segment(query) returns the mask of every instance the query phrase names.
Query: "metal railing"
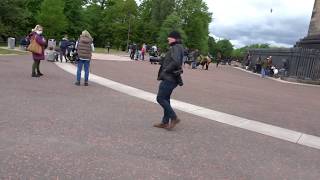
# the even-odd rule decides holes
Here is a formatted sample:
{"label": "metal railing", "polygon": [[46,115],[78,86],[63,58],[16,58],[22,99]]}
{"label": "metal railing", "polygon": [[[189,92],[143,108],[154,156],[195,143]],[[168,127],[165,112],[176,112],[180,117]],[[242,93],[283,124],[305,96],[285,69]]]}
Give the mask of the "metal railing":
{"label": "metal railing", "polygon": [[304,80],[320,81],[320,50],[311,49],[293,48],[288,49],[252,49],[248,51],[251,55],[251,60],[254,65],[259,57],[263,59],[267,58],[268,56],[272,56],[272,61],[275,66],[281,69],[285,60],[288,64],[288,76],[295,79]]}

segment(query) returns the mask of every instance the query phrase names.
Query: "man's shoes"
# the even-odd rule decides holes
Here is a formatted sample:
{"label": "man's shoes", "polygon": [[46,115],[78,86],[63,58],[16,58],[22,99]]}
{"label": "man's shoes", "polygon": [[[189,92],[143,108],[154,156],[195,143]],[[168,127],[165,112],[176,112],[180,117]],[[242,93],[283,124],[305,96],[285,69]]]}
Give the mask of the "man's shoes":
{"label": "man's shoes", "polygon": [[154,124],[154,127],[161,128],[167,128],[168,126],[168,124],[158,123],[160,124]]}
{"label": "man's shoes", "polygon": [[78,82],[75,82],[76,87],[77,86],[80,86],[80,82],[76,81]]}
{"label": "man's shoes", "polygon": [[39,77],[39,75],[37,74],[33,74],[30,76],[35,77]]}
{"label": "man's shoes", "polygon": [[182,121],[178,118],[174,119],[173,120],[172,118],[171,123],[169,123],[168,127],[165,129],[169,130],[173,129],[177,124],[181,122]]}
{"label": "man's shoes", "polygon": [[88,86],[89,85],[87,81],[86,83],[85,81],[84,86]]}

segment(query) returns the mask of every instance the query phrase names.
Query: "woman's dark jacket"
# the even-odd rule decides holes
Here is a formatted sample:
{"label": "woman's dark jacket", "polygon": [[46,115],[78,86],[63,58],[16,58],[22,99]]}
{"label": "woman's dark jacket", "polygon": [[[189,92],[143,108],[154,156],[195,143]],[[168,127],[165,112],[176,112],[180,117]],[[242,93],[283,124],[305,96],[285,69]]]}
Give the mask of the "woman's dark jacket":
{"label": "woman's dark jacket", "polygon": [[180,86],[183,84],[181,76],[182,72],[183,74],[182,67],[184,53],[184,49],[183,46],[179,43],[174,43],[170,45],[170,48],[165,57],[160,62],[161,65],[158,74],[158,80],[166,80],[174,82],[180,85]]}

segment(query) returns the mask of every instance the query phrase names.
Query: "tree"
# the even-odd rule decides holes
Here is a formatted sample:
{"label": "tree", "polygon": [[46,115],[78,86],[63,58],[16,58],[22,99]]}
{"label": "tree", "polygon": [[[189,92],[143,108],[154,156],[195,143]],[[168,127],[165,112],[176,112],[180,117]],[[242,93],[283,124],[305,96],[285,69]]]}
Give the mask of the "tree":
{"label": "tree", "polygon": [[221,40],[217,42],[217,48],[219,49],[217,49],[220,53],[221,51],[222,56],[224,57],[228,57],[232,55],[233,50],[233,46],[229,40]]}
{"label": "tree", "polygon": [[15,37],[19,37],[23,36],[27,34],[28,26],[28,18],[30,14],[28,10],[24,8],[25,4],[25,0],[1,0],[0,3],[0,10],[1,14],[0,19],[0,34],[2,39],[6,41],[6,38],[10,36]]}
{"label": "tree", "polygon": [[151,11],[152,13],[152,18],[153,22],[156,26],[160,27],[164,21],[167,17],[168,16],[174,11],[175,5],[175,0],[153,0],[152,3],[152,7]]}
{"label": "tree", "polygon": [[209,24],[211,21],[211,13],[208,12],[208,8],[206,3],[201,0],[178,0],[177,3],[178,4],[176,8],[179,15],[182,19],[183,24],[183,28],[185,31],[188,38],[186,43],[187,47],[195,49],[199,49],[204,54],[208,53],[208,48],[209,28]]}
{"label": "tree", "polygon": [[69,36],[75,38],[79,36],[81,31],[82,32],[85,29],[87,29],[87,26],[84,20],[84,11],[82,7],[84,4],[83,0],[64,0],[65,2],[64,14],[65,14],[67,21],[68,26],[66,28],[64,33],[68,34]]}
{"label": "tree", "polygon": [[214,38],[213,37],[209,36],[208,41],[208,51],[210,55],[215,56],[217,55],[218,47],[216,42]]}
{"label": "tree", "polygon": [[[120,48],[124,50],[126,48],[129,28],[130,28],[130,35],[135,29],[135,18],[136,20],[138,6],[134,0],[118,0],[110,8],[104,11],[104,16],[103,23],[100,28],[102,31],[100,35],[104,40],[112,43],[113,47]],[[104,45],[107,42],[103,42]]]}
{"label": "tree", "polygon": [[41,5],[41,9],[36,19],[38,20],[39,24],[41,24],[45,29],[45,34],[50,38],[55,38],[59,37],[60,34],[64,32],[67,27],[67,20],[65,15],[64,14],[64,8],[65,4],[63,0],[44,0]]}
{"label": "tree", "polygon": [[178,31],[181,35],[183,40],[184,38],[185,40],[186,36],[182,28],[182,22],[180,18],[177,14],[178,13],[174,12],[172,14],[167,17],[167,18],[163,23],[159,32],[159,40],[158,38],[159,47],[162,49],[166,49],[167,45],[168,47],[168,42],[167,40],[169,33],[173,31],[173,30]]}
{"label": "tree", "polygon": [[36,19],[37,16],[41,7],[41,5],[44,0],[26,0],[25,5],[27,10],[29,11],[30,15],[28,18],[28,25],[30,30],[32,29],[30,28],[36,27],[34,26],[38,23]]}
{"label": "tree", "polygon": [[152,10],[153,0],[143,0],[138,8],[138,13],[134,23],[136,26],[132,28],[131,35],[131,42],[144,42],[150,44],[156,43],[158,38],[158,33],[159,29],[152,19]]}

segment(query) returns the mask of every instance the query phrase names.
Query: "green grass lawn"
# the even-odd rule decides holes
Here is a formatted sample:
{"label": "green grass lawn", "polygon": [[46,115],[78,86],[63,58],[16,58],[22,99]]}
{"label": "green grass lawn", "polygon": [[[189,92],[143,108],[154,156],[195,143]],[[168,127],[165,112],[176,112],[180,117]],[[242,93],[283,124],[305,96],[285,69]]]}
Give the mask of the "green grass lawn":
{"label": "green grass lawn", "polygon": [[3,48],[0,48],[0,54],[12,54],[21,55],[25,55],[29,53],[27,52],[18,51],[14,50],[11,50]]}
{"label": "green grass lawn", "polygon": [[[107,49],[105,48],[95,48],[95,53],[102,53],[106,54],[107,53]],[[108,53],[113,54],[126,54],[126,52],[117,50],[115,49],[110,49],[110,52]]]}

